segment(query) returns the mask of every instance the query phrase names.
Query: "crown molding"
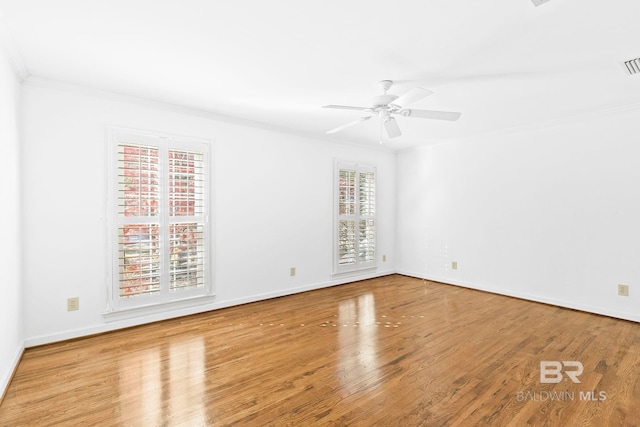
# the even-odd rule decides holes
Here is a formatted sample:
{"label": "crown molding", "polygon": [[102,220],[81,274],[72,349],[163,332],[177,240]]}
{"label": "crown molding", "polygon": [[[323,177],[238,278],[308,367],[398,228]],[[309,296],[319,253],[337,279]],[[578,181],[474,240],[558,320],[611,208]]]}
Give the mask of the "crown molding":
{"label": "crown molding", "polygon": [[91,86],[37,76],[28,74],[23,83],[23,85],[52,89],[94,97],[113,100],[189,115],[226,123],[233,125],[258,129],[264,131],[289,135],[315,142],[329,143],[341,146],[349,146],[370,151],[379,151],[393,154],[397,151],[392,148],[376,144],[370,146],[349,141],[330,138],[323,138],[315,134],[242,118],[186,105],[156,99],[148,98]]}
{"label": "crown molding", "polygon": [[560,115],[556,118],[494,130],[483,132],[470,136],[457,139],[461,141],[477,139],[477,137],[511,135],[515,134],[547,129],[589,121],[626,112],[635,111],[640,110],[640,97],[636,97],[629,100],[603,104],[589,108],[583,109]]}
{"label": "crown molding", "polygon": [[403,153],[417,151],[439,145],[460,142],[474,142],[479,138],[511,136],[524,133],[548,129],[595,120],[600,118],[628,112],[636,111],[640,110],[640,97],[636,97],[626,101],[604,104],[594,107],[564,114],[552,119],[496,129],[475,133],[471,135],[448,139],[432,140],[428,140],[425,144],[415,147],[399,150],[398,153]]}
{"label": "crown molding", "polygon": [[24,81],[30,74],[26,66],[15,41],[8,26],[6,25],[4,17],[0,11],[0,47],[6,56],[13,70],[20,82]]}

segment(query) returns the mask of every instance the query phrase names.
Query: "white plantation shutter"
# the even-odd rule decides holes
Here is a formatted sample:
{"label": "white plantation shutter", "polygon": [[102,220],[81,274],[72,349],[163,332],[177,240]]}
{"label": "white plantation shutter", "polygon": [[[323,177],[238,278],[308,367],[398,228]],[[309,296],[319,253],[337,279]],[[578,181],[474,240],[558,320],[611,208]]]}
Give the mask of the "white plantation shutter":
{"label": "white plantation shutter", "polygon": [[337,163],[336,168],[336,222],[334,271],[337,273],[373,267],[375,266],[376,222],[375,201],[376,183],[375,168],[355,164]]}
{"label": "white plantation shutter", "polygon": [[170,258],[170,270],[169,287],[171,291],[194,288],[204,287],[204,257],[205,253],[204,224],[204,152],[169,150],[169,164],[168,168],[169,189],[168,193],[170,224],[169,236]]}
{"label": "white plantation shutter", "polygon": [[203,215],[204,181],[204,154],[200,152],[169,150],[169,214],[175,217],[179,216],[181,217]]}
{"label": "white plantation shutter", "polygon": [[359,247],[358,258],[359,262],[365,264],[375,262],[375,174],[372,169],[371,170],[359,171],[359,186],[358,190],[359,198],[359,232],[358,249]]}
{"label": "white plantation shutter", "polygon": [[356,261],[356,174],[355,167],[349,170],[346,167],[338,170],[338,258],[337,262],[339,266],[355,265]]}
{"label": "white plantation shutter", "polygon": [[160,265],[158,209],[160,198],[160,161],[158,148],[131,144],[120,144],[117,148],[117,194],[118,216],[124,220],[119,222],[117,231],[118,253],[118,285],[117,294],[122,298],[144,294],[152,294],[160,291]]}
{"label": "white plantation shutter", "polygon": [[114,256],[112,280],[111,307],[112,311],[140,305],[146,305],[205,295],[208,291],[207,242],[208,230],[207,198],[208,190],[208,143],[185,141],[164,136],[134,133],[130,131],[111,130],[112,153],[115,157],[115,175],[112,179],[115,185],[112,199],[113,217],[111,221],[114,231],[112,242]]}
{"label": "white plantation shutter", "polygon": [[354,265],[356,262],[356,229],[354,220],[341,219],[339,221],[338,264],[340,266]]}
{"label": "white plantation shutter", "polygon": [[171,224],[169,233],[170,257],[170,274],[169,285],[171,291],[182,289],[197,288],[204,286],[204,225],[201,223],[183,223],[179,224]]}
{"label": "white plantation shutter", "polygon": [[118,227],[118,293],[120,298],[143,294],[151,294],[160,291],[160,259],[159,224],[123,224]]}

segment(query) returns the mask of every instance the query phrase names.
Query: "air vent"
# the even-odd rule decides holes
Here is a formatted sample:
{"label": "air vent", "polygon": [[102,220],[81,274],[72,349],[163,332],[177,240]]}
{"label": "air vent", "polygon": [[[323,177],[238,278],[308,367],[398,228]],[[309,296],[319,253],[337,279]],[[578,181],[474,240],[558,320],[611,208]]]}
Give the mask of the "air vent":
{"label": "air vent", "polygon": [[640,72],[640,58],[636,58],[624,62],[624,64],[629,75],[639,74]]}
{"label": "air vent", "polygon": [[532,0],[532,3],[537,7],[541,5],[549,2],[551,0]]}

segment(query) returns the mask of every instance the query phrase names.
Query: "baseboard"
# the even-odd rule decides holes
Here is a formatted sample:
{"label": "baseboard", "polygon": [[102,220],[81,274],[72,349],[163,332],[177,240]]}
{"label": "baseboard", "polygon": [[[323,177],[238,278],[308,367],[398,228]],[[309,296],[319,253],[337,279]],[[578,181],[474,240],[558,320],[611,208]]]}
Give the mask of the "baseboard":
{"label": "baseboard", "polygon": [[390,275],[395,273],[394,269],[384,271],[373,271],[365,273],[335,276],[332,280],[274,291],[216,303],[198,305],[180,309],[110,322],[88,327],[64,331],[59,333],[28,338],[24,341],[26,348],[32,347],[109,332],[130,327],[209,311],[290,295],[333,286]]}
{"label": "baseboard", "polygon": [[[102,324],[84,328],[65,331],[56,334],[33,337],[25,340],[24,347],[26,348],[113,331],[139,325],[235,306],[309,291],[394,274],[398,274],[482,291],[565,308],[636,322],[640,322],[640,315],[636,314],[610,310],[541,296],[495,288],[481,284],[452,279],[409,270],[398,270],[376,271],[363,274],[356,274],[344,276],[335,276],[332,280],[255,295],[177,310]],[[16,360],[16,367],[19,360],[19,356]]]}
{"label": "baseboard", "polygon": [[24,353],[25,347],[23,346],[18,346],[14,356],[10,365],[8,366],[6,371],[0,379],[0,391],[1,389],[0,398],[0,405],[2,405],[6,394],[10,384],[14,376]]}
{"label": "baseboard", "polygon": [[573,302],[524,293],[494,288],[480,284],[458,280],[421,273],[401,269],[396,272],[398,274],[451,285],[512,297],[516,298],[580,311],[636,322],[640,322],[640,315],[634,313],[630,313],[606,309],[598,307],[581,304],[577,304]]}

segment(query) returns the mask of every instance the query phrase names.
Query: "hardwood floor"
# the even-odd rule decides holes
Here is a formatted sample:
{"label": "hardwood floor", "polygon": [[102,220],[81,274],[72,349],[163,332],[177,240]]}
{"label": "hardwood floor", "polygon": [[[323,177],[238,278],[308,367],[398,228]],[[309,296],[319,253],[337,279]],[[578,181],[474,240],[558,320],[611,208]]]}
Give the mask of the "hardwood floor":
{"label": "hardwood floor", "polygon": [[[441,426],[506,425],[609,426],[640,425],[640,325],[629,322],[396,275],[146,325],[78,340],[27,349],[0,408],[0,426],[91,425],[138,425],[339,426]],[[561,383],[540,383],[540,361],[580,361],[585,368],[576,384],[566,375]]]}

